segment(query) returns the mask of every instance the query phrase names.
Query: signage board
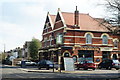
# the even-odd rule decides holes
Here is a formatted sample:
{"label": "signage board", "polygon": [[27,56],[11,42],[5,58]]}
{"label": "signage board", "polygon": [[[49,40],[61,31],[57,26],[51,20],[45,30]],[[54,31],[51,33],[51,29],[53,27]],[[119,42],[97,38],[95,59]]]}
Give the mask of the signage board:
{"label": "signage board", "polygon": [[103,51],[112,51],[114,49],[111,47],[100,47],[100,50]]}
{"label": "signage board", "polygon": [[69,58],[68,57],[64,58],[64,63],[65,71],[74,71],[74,63],[73,58]]}

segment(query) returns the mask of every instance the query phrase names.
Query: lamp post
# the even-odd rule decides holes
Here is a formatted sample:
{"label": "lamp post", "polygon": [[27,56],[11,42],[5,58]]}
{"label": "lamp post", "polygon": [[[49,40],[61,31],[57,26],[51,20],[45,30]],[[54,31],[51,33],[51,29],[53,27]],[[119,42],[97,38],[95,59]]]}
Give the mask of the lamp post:
{"label": "lamp post", "polygon": [[5,43],[4,45],[3,43],[4,47],[4,51],[3,56],[4,54],[4,58],[5,60],[6,55],[5,51],[6,47]]}
{"label": "lamp post", "polygon": [[53,73],[54,71],[54,52],[52,50],[52,54],[53,66]]}
{"label": "lamp post", "polygon": [[58,53],[59,57],[58,55],[59,61],[58,59],[59,68],[58,69],[61,74],[61,48],[59,46],[58,51]]}

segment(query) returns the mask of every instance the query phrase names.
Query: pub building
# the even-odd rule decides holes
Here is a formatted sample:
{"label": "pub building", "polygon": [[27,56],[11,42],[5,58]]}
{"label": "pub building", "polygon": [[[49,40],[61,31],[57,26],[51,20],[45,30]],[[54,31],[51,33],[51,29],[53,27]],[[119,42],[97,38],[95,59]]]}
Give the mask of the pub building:
{"label": "pub building", "polygon": [[[61,62],[61,59],[62,61],[64,57],[69,57],[73,58],[75,64],[76,62],[83,60],[92,60],[97,66],[102,60],[107,59],[119,59],[120,61],[120,35],[113,35],[104,25],[100,25],[100,22],[104,20],[105,19],[98,18],[94,18],[92,17],[88,14],[79,13],[76,6],[76,9],[74,13],[66,12],[61,12],[61,11],[58,7],[57,15],[52,15],[48,13],[46,17],[46,19],[42,35],[42,47],[43,48],[39,49],[39,60],[45,59],[52,60],[57,63]],[[111,24],[107,24],[105,25],[109,25]]]}

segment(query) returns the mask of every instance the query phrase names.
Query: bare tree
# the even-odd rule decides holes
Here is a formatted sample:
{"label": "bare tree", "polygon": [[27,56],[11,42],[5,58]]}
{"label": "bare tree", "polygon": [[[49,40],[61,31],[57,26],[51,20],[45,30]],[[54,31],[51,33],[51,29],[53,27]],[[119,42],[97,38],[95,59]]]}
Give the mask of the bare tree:
{"label": "bare tree", "polygon": [[[108,13],[109,11],[109,16],[107,16],[106,20],[102,20],[101,24],[105,26],[109,31],[114,33],[115,34],[120,34],[120,0],[104,0],[107,2],[103,5],[106,7],[107,11]],[[112,25],[106,25],[106,23],[110,23]]]}

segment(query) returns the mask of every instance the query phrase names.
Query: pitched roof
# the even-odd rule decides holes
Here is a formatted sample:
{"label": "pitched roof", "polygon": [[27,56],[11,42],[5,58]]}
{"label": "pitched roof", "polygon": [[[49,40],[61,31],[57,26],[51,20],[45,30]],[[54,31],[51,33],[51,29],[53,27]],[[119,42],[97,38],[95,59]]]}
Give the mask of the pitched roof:
{"label": "pitched roof", "polygon": [[54,24],[55,19],[56,15],[52,15],[50,14],[51,19],[53,24]]}
{"label": "pitched roof", "polygon": [[[100,25],[99,21],[103,20],[101,18],[97,18],[97,21],[94,17],[93,19],[89,14],[84,14],[80,13],[79,16],[79,22],[80,30],[94,31],[109,31],[104,27],[106,26]],[[74,26],[74,13],[62,12],[61,12],[63,17],[65,21],[65,24],[68,25]]]}

